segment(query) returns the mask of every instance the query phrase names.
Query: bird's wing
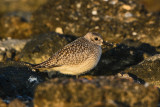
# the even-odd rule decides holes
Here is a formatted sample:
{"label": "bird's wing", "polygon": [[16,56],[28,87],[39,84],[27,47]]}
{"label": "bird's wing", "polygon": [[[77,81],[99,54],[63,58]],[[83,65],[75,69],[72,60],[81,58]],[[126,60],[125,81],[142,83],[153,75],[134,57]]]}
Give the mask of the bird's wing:
{"label": "bird's wing", "polygon": [[61,66],[66,65],[75,65],[81,63],[88,58],[90,53],[90,49],[87,48],[91,48],[89,46],[83,38],[80,38],[76,40],[67,45],[62,49],[61,49],[52,56],[52,57],[45,61],[41,63],[36,65],[35,68],[49,68]]}

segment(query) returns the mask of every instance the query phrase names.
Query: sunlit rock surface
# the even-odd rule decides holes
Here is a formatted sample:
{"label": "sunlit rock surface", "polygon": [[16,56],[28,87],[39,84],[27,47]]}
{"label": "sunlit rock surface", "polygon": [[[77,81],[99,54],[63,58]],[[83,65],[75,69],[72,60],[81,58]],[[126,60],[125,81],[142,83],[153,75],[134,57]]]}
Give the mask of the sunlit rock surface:
{"label": "sunlit rock surface", "polygon": [[78,79],[68,78],[56,78],[46,82],[39,85],[35,91],[34,100],[34,106],[41,107],[59,107],[57,106],[66,107],[72,107],[70,106],[79,107],[85,106],[90,107],[106,107],[110,106],[115,107],[119,106],[122,107],[135,106],[133,107],[152,106],[157,106],[158,102],[159,93],[157,88],[153,86],[147,84],[145,85],[141,85],[137,83],[133,83],[135,82],[130,78],[126,79],[118,77],[110,76],[111,77],[107,77],[101,76],[103,77],[96,77],[90,80],[83,78]]}

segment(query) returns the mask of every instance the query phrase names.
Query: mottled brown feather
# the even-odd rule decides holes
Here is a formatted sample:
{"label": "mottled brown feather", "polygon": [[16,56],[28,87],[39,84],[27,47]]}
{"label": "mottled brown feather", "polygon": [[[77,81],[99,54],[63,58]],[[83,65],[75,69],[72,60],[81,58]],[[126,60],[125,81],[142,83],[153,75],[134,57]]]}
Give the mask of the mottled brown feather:
{"label": "mottled brown feather", "polygon": [[61,49],[54,54],[53,55],[52,57],[45,61],[41,63],[34,66],[34,68],[48,68],[57,67],[65,65],[76,65],[81,63],[86,60],[90,56],[88,55],[93,54],[93,50],[94,52],[95,48],[99,48],[99,46],[89,42],[88,40],[83,37],[81,37],[79,38],[67,45],[62,49]]}

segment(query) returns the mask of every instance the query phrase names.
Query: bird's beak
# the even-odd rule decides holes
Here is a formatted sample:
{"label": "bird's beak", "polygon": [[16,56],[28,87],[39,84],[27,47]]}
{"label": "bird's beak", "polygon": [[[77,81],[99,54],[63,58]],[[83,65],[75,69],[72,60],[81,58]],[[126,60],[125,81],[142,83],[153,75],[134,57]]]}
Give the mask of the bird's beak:
{"label": "bird's beak", "polygon": [[113,44],[105,41],[103,41],[103,45],[112,46],[113,46]]}

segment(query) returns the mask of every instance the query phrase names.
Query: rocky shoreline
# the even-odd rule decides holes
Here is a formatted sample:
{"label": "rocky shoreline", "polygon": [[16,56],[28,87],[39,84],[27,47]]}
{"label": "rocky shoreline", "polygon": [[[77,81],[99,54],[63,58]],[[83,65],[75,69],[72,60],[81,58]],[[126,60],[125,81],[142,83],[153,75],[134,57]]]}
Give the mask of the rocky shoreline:
{"label": "rocky shoreline", "polygon": [[[43,1],[41,0],[42,4],[34,11],[22,14],[24,10],[20,12],[11,12],[12,14],[5,13],[0,11],[0,86],[0,107],[72,107],[70,106],[79,107],[147,107],[159,107],[160,68],[160,16],[158,8],[146,7],[145,0],[141,0],[141,3],[134,0],[93,0],[89,1],[73,0],[53,0]],[[55,52],[60,49],[65,45],[88,32],[93,31],[99,32],[103,36],[104,40],[115,44],[113,47],[109,46],[103,48],[102,56],[99,63],[96,68],[85,74],[80,75],[78,79],[74,76],[64,75],[57,72],[50,71],[50,69],[43,71],[36,71],[29,65],[39,63],[47,59]]]}

